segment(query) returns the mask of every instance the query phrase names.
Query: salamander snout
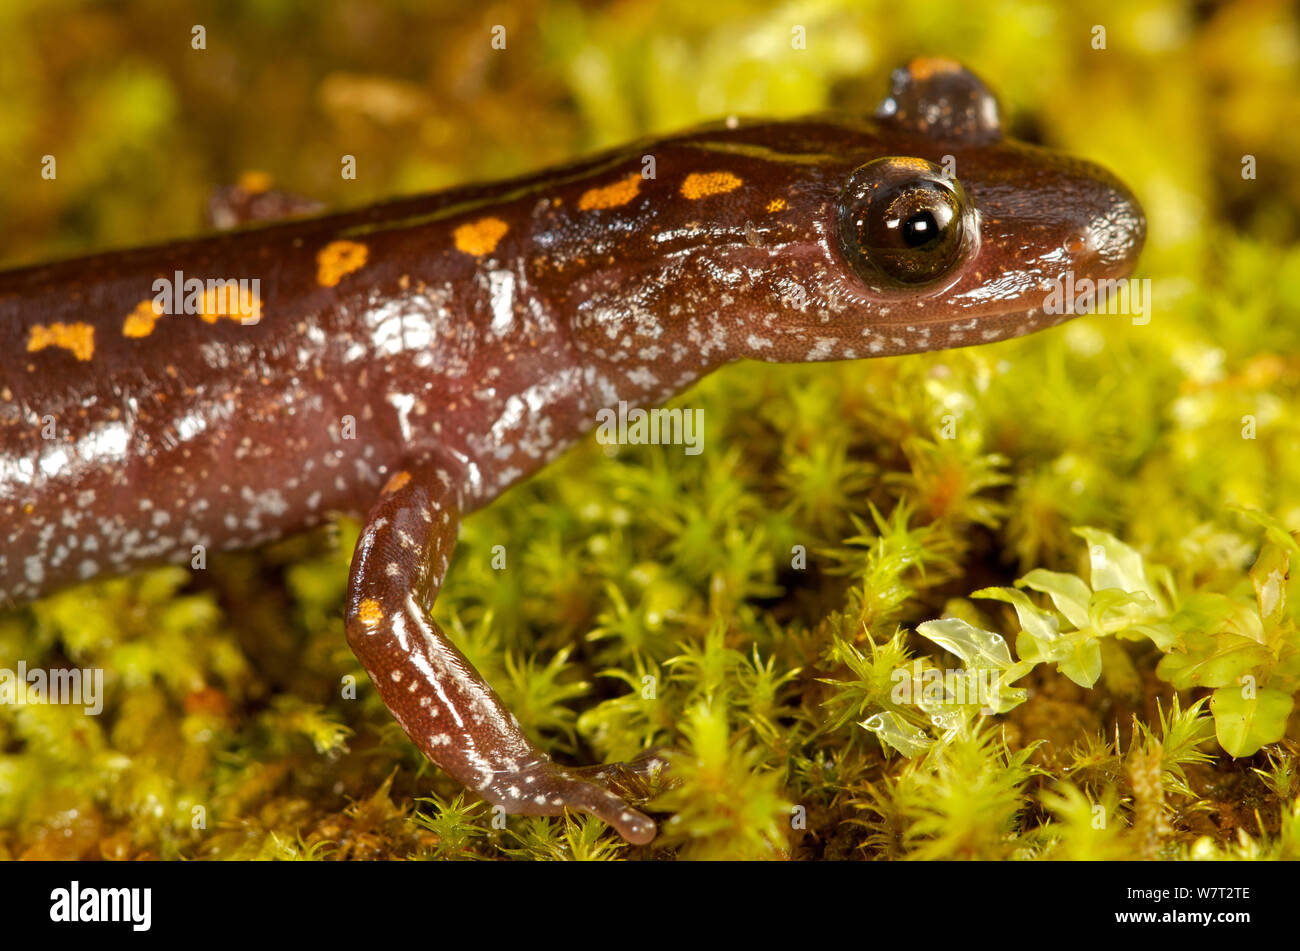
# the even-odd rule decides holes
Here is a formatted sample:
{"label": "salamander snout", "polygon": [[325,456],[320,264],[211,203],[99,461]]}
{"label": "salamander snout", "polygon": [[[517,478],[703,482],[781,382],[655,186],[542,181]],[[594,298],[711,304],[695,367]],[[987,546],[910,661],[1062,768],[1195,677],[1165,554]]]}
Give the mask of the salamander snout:
{"label": "salamander snout", "polygon": [[1137,199],[1123,183],[1099,166],[1092,166],[1090,194],[1085,204],[1089,214],[1081,238],[1083,245],[1076,265],[1082,270],[1107,272],[1099,276],[1114,277],[1127,275],[1135,266],[1146,237],[1146,223],[1143,211]]}
{"label": "salamander snout", "polygon": [[968,343],[971,333],[963,331],[962,320],[976,317],[975,343],[1031,332],[1089,311],[1093,305],[1120,294],[1117,282],[1129,276],[1136,267],[1146,236],[1146,221],[1141,205],[1131,190],[1113,174],[1097,164],[1032,146],[1009,141],[958,157],[958,168],[965,171],[964,182],[979,215],[979,246],[966,265],[960,280],[945,294],[949,304],[958,306],[965,317],[954,318],[949,344]]}

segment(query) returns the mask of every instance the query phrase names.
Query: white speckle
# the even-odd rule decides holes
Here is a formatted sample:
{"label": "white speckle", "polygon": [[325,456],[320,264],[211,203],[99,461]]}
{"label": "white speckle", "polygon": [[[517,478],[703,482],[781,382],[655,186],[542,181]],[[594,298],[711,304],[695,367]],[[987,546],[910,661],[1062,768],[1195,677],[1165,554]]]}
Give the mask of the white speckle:
{"label": "white speckle", "polygon": [[659,377],[647,368],[643,367],[638,367],[627,374],[629,381],[639,386],[648,388],[656,386],[659,382]]}
{"label": "white speckle", "polygon": [[415,397],[409,394],[401,393],[390,393],[387,400],[396,408],[398,416],[398,423],[404,440],[410,442],[413,438],[413,433],[409,419],[409,415],[415,403]]}
{"label": "white speckle", "polygon": [[507,270],[495,270],[488,273],[490,302],[493,315],[490,326],[491,331],[498,334],[503,334],[509,331],[514,322],[514,274]]}
{"label": "white speckle", "polygon": [[805,358],[808,361],[817,361],[826,359],[832,355],[834,346],[838,343],[838,338],[832,338],[820,337],[816,339],[813,347],[809,350]]}

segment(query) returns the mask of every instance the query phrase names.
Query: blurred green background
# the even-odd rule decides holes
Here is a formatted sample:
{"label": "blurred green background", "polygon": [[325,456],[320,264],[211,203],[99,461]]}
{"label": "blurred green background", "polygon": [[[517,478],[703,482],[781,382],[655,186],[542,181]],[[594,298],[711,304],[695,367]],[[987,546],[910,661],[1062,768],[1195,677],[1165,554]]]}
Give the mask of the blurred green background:
{"label": "blurred green background", "polygon": [[[650,741],[692,749],[701,765],[663,808],[682,817],[655,848],[691,857],[1099,857],[1043,821],[1072,821],[1051,790],[1068,774],[1121,816],[1107,857],[1173,857],[1235,847],[1241,831],[1297,848],[1285,822],[1295,790],[1296,730],[1255,758],[1233,761],[1198,732],[1203,759],[1156,767],[1171,801],[1142,801],[1142,768],[1104,744],[1168,714],[1174,691],[1153,674],[1160,652],[1108,645],[1104,681],[1088,692],[1045,670],[1002,734],[1012,751],[1034,744],[1034,772],[978,743],[974,758],[930,770],[948,786],[925,787],[852,721],[825,723],[876,688],[852,654],[948,609],[1006,633],[1009,618],[963,596],[1039,566],[1070,571],[1087,562],[1070,528],[1096,524],[1168,567],[1180,588],[1248,601],[1261,529],[1230,506],[1254,507],[1300,530],[1300,46],[1294,5],[1278,2],[802,2],[429,3],[332,0],[92,3],[10,0],[0,5],[0,262],[7,266],[200,233],[209,192],[251,170],[336,208],[528,170],[725,113],[791,115],[828,108],[870,113],[892,69],[918,54],[957,57],[998,92],[1012,134],[1103,163],[1134,189],[1146,209],[1150,234],[1138,275],[1156,282],[1151,324],[1082,318],[1052,333],[974,350],[829,367],[731,367],[691,394],[708,411],[710,450],[697,461],[639,449],[605,460],[591,444],[469,521],[436,614],[549,750],[575,761],[628,756]],[[338,621],[351,526],[338,551],[318,537],[220,561],[203,579],[170,570],[77,590],[0,618],[0,663],[97,664],[110,671],[109,713],[91,725],[54,710],[0,711],[0,857],[607,857],[624,853],[597,822],[521,822],[504,838],[421,759],[363,684],[364,708],[337,700],[339,676],[357,674]],[[893,532],[922,555],[888,567],[870,506],[932,530],[925,537]],[[657,708],[630,701],[645,670],[665,677]],[[524,551],[507,579],[485,567],[492,544]],[[791,544],[804,544],[822,569],[795,577],[784,567]],[[959,445],[935,440],[940,418],[964,413]],[[808,807],[808,831],[785,830],[790,803]],[[357,180],[340,179],[341,155],[357,156]],[[196,804],[213,813],[208,832],[192,828]],[[417,823],[406,818],[414,796],[430,796]],[[40,177],[45,154],[58,158],[57,180]],[[193,25],[206,27],[206,50],[191,48]],[[493,26],[506,27],[506,50],[491,49]],[[1257,439],[1241,439],[1244,415],[1258,421]],[[1241,178],[1244,155],[1256,157],[1257,178]],[[791,48],[793,27],[806,29],[806,49]]]}
{"label": "blurred green background", "polygon": [[[199,230],[206,193],[249,169],[267,170],[280,185],[343,207],[464,181],[522,172],[639,135],[668,131],[729,112],[787,115],[825,108],[870,111],[880,98],[888,71],[916,54],[956,56],[997,90],[1018,134],[1104,162],[1135,187],[1150,214],[1151,238],[1146,274],[1159,273],[1196,247],[1206,221],[1225,220],[1280,243],[1295,238],[1300,197],[1300,105],[1296,24],[1288,3],[853,3],[525,2],[474,4],[345,0],[89,3],[11,0],[0,7],[7,54],[0,63],[1,260],[13,262],[169,238]],[[354,183],[339,179],[338,156],[358,155],[360,174]],[[1259,180],[1242,183],[1239,159],[1248,152],[1258,158]],[[59,159],[58,181],[38,177],[44,153]],[[499,23],[508,31],[505,51],[490,48],[490,30]],[[207,50],[190,48],[195,23],[207,29]],[[791,49],[793,26],[806,28],[807,50]],[[1094,51],[1091,30],[1104,25],[1108,48]]]}

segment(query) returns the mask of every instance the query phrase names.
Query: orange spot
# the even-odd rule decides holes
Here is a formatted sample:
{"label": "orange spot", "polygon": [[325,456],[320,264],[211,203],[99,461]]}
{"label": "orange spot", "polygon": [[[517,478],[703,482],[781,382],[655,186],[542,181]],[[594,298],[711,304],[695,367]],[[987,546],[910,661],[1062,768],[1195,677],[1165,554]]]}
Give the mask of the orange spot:
{"label": "orange spot", "polygon": [[367,263],[368,249],[364,244],[345,240],[340,240],[329,243],[317,253],[318,272],[317,279],[320,286],[335,287],[343,277],[360,269]]}
{"label": "orange spot", "polygon": [[402,470],[394,474],[388,481],[382,491],[385,495],[398,491],[410,482],[411,477],[408,471]]}
{"label": "orange spot", "polygon": [[272,182],[271,176],[263,170],[249,170],[242,173],[238,180],[238,186],[251,195],[255,195],[263,193],[270,189]]}
{"label": "orange spot", "polygon": [[261,318],[261,301],[250,286],[248,302],[243,301],[238,282],[231,281],[219,285],[207,286],[201,302],[199,315],[201,319],[210,324],[216,323],[222,316],[244,324],[251,325],[259,323]]}
{"label": "orange spot", "polygon": [[931,165],[927,160],[919,158],[898,156],[890,159],[892,163],[900,167],[912,169],[920,173],[927,172]]}
{"label": "orange spot", "polygon": [[766,211],[770,213],[776,213],[785,210],[787,207],[787,201],[783,198],[774,198],[766,205]]}
{"label": "orange spot", "polygon": [[160,316],[155,310],[152,300],[145,300],[137,304],[134,310],[125,318],[122,328],[123,336],[134,338],[146,337],[152,333]]}
{"label": "orange spot", "polygon": [[962,68],[958,62],[946,57],[919,57],[909,62],[908,69],[914,79],[922,81],[928,80],[939,74],[956,72],[960,72]]}
{"label": "orange spot", "polygon": [[94,329],[92,325],[82,322],[65,324],[57,321],[47,326],[38,324],[31,327],[27,348],[27,352],[35,352],[52,346],[67,349],[80,361],[90,361],[94,351]]}
{"label": "orange spot", "polygon": [[231,708],[230,700],[225,693],[218,689],[210,687],[205,687],[185,695],[184,702],[185,713],[223,717],[229,715]]}
{"label": "orange spot", "polygon": [[507,223],[497,217],[486,217],[459,226],[454,230],[453,237],[456,248],[465,253],[475,256],[481,256],[491,253],[509,229]]}
{"label": "orange spot", "polygon": [[578,204],[579,210],[599,210],[619,207],[626,204],[637,196],[642,178],[640,173],[634,173],[626,178],[607,186],[590,189],[581,196]]}
{"label": "orange spot", "polygon": [[714,195],[730,192],[743,184],[740,178],[729,172],[711,172],[707,173],[693,173],[687,176],[680,189],[681,195],[690,200],[697,200]]}
{"label": "orange spot", "polygon": [[357,613],[358,620],[367,627],[373,627],[383,620],[384,614],[378,602],[372,599],[363,599],[359,605]]}

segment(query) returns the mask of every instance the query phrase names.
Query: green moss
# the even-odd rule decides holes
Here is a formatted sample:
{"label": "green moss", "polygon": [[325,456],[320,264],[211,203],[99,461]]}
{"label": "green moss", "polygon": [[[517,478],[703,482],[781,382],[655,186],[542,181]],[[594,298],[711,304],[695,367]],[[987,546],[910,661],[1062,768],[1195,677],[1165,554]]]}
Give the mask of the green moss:
{"label": "green moss", "polygon": [[[591,441],[467,521],[435,614],[543,747],[567,763],[624,760],[650,746],[670,747],[676,785],[657,793],[663,835],[648,849],[629,849],[591,818],[502,819],[425,762],[378,700],[343,639],[341,612],[355,522],[243,554],[212,557],[206,572],[169,568],[68,590],[0,616],[0,666],[99,667],[106,674],[103,716],[44,706],[0,706],[0,856],[330,859],[369,858],[1295,858],[1300,856],[1300,735],[1291,704],[1300,683],[1292,570],[1300,519],[1300,118],[1272,37],[1296,28],[1270,7],[1201,12],[1151,0],[1106,13],[1038,7],[1010,17],[979,4],[823,4],[804,13],[809,50],[790,50],[790,24],[737,2],[708,7],[636,1],[605,8],[542,4],[510,21],[510,54],[471,70],[484,32],[456,6],[376,18],[356,37],[318,5],[254,5],[210,11],[211,59],[244,54],[260,68],[230,73],[229,90],[152,40],[162,28],[187,36],[192,13],[159,9],[77,21],[45,84],[28,84],[49,14],[21,3],[3,14],[11,54],[0,68],[0,175],[29,176],[13,156],[59,154],[60,181],[0,193],[1,249],[11,261],[193,232],[209,187],[257,166],[286,186],[343,205],[484,175],[522,171],[587,149],[723,113],[872,109],[889,68],[921,51],[963,58],[1001,92],[1008,117],[1045,141],[1108,163],[1143,199],[1152,229],[1139,276],[1153,279],[1152,321],[1086,317],[1043,335],[970,350],[840,365],[730,367],[677,399],[706,413],[705,452],[626,446],[611,457]],[[1000,672],[992,698],[925,696],[926,680]],[[410,107],[396,116],[348,92],[359,74]],[[329,158],[359,154],[363,178],[343,184]],[[395,75],[392,63],[427,63],[431,36],[441,51],[429,74]],[[1108,51],[1087,47],[1092,22],[1108,23]],[[1260,179],[1240,179],[1243,154],[1259,157]],[[220,26],[247,46],[222,48]]]}

